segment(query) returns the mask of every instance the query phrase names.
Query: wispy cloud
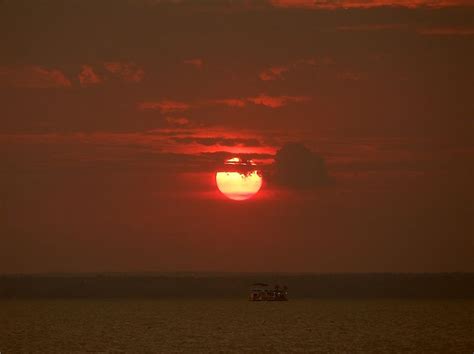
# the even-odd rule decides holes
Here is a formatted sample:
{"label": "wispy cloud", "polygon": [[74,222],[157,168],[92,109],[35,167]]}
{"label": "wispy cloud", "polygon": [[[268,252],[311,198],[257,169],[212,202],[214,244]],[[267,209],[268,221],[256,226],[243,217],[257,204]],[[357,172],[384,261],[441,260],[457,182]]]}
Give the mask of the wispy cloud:
{"label": "wispy cloud", "polygon": [[463,28],[459,27],[439,27],[435,28],[422,28],[418,30],[419,35],[434,36],[473,36],[474,34],[474,27]]}
{"label": "wispy cloud", "polygon": [[51,69],[36,65],[28,65],[30,66],[12,67],[0,67],[0,85],[2,84],[8,86],[27,88],[68,88],[72,86],[71,82],[61,70],[52,68]]}
{"label": "wispy cloud", "polygon": [[286,105],[289,103],[296,103],[308,101],[311,99],[307,96],[270,96],[263,94],[260,95],[255,97],[248,98],[248,102],[249,101],[257,105],[261,105],[272,108],[278,108]]}
{"label": "wispy cloud", "polygon": [[78,76],[78,79],[81,86],[86,87],[93,85],[96,85],[102,82],[101,78],[95,73],[93,68],[91,66],[87,65],[82,65],[82,69]]}
{"label": "wispy cloud", "polygon": [[137,108],[142,111],[148,111],[157,110],[163,113],[168,113],[183,112],[188,110],[212,106],[224,105],[229,107],[240,108],[245,108],[248,104],[261,105],[270,108],[279,108],[291,103],[299,103],[308,101],[312,98],[308,96],[291,96],[287,95],[271,96],[263,93],[257,96],[240,98],[231,98],[197,101],[187,102],[170,100],[150,101],[142,102],[138,103]]}
{"label": "wispy cloud", "polygon": [[432,27],[418,28],[415,26],[409,26],[406,24],[360,24],[356,25],[339,26],[335,29],[340,32],[373,32],[395,30],[404,30],[417,33],[421,35],[432,36],[470,36],[474,35],[474,27]]}
{"label": "wispy cloud", "polygon": [[394,7],[417,8],[440,8],[460,6],[474,6],[473,0],[268,0],[269,4],[275,7],[284,8],[295,8],[315,10],[328,10],[345,9],[358,8],[367,9],[381,7]]}
{"label": "wispy cloud", "polygon": [[365,75],[363,73],[357,72],[345,71],[347,72],[342,72],[338,74],[338,78],[341,80],[348,81],[359,81],[363,79],[364,79]]}
{"label": "wispy cloud", "polygon": [[[69,88],[74,86],[78,83],[73,84],[60,68],[49,68],[38,65],[26,65],[24,66],[0,66],[0,85],[7,86],[25,88]],[[88,87],[100,84],[114,76],[126,82],[137,83],[143,80],[145,71],[134,63],[108,62],[99,65],[82,64],[77,75],[77,81],[81,87]]]}
{"label": "wispy cloud", "polygon": [[404,24],[358,24],[360,25],[355,25],[339,26],[335,29],[338,31],[345,32],[364,32],[379,31],[392,30],[405,28],[408,27]]}
{"label": "wispy cloud", "polygon": [[194,59],[189,59],[183,60],[183,64],[190,65],[196,68],[197,69],[202,69],[204,63],[202,59],[198,58],[192,58]]}
{"label": "wispy cloud", "polygon": [[150,102],[142,102],[138,104],[138,109],[143,111],[152,110],[158,110],[162,113],[178,112],[182,112],[187,110],[192,106],[189,104],[184,102],[168,100],[162,100],[164,101]]}
{"label": "wispy cloud", "polygon": [[220,99],[208,101],[211,103],[209,104],[225,105],[229,107],[234,107],[241,108],[245,106],[247,104],[246,99],[240,98],[229,98],[225,99]]}
{"label": "wispy cloud", "polygon": [[328,56],[321,56],[323,57],[318,57],[306,58],[300,59],[294,62],[294,65],[298,66],[304,64],[302,65],[317,66],[326,66],[334,64],[334,59]]}
{"label": "wispy cloud", "polygon": [[289,63],[282,65],[271,66],[261,71],[259,75],[260,80],[265,81],[271,81],[280,80],[284,79],[285,75],[284,74],[292,70],[306,66],[315,67],[327,66],[333,64],[333,59],[329,57],[325,56],[323,57],[319,57],[307,58],[299,59]]}
{"label": "wispy cloud", "polygon": [[289,70],[289,67],[281,66],[274,66],[276,67],[271,67],[263,71],[259,74],[260,79],[263,81],[271,81],[281,79],[283,78],[283,74]]}
{"label": "wispy cloud", "polygon": [[130,62],[104,62],[104,68],[109,72],[127,82],[133,83],[137,83],[142,81],[145,73],[143,69],[134,63]]}
{"label": "wispy cloud", "polygon": [[180,126],[178,127],[189,125],[190,123],[189,119],[188,119],[184,117],[167,117],[165,118],[167,123],[172,126]]}
{"label": "wispy cloud", "polygon": [[[228,12],[233,11],[254,9],[258,10],[267,8],[269,6],[280,8],[295,8],[315,10],[329,10],[359,8],[366,9],[381,7],[428,8],[441,8],[461,6],[473,6],[472,0],[233,0],[231,1],[209,2],[205,8],[208,11],[224,11]],[[190,0],[129,0],[129,2],[138,5],[145,6],[176,5],[185,6],[191,9],[197,10],[196,1]]]}

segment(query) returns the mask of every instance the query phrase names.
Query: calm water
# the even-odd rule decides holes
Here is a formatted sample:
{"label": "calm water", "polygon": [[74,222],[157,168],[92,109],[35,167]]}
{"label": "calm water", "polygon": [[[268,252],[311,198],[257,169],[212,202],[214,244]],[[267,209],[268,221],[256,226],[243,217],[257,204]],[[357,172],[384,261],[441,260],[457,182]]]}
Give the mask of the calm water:
{"label": "calm water", "polygon": [[110,351],[193,352],[320,352],[350,353],[363,352],[471,353],[474,349],[474,300],[301,300],[273,303],[251,303],[244,299],[156,300],[125,299],[107,300],[7,300],[0,300],[0,349],[2,353],[25,351],[60,352]]}

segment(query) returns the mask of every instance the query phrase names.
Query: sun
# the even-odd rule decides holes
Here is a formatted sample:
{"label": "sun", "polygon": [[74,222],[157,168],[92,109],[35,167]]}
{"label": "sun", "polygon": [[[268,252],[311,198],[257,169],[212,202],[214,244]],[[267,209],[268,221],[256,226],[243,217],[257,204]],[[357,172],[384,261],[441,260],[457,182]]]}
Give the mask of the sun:
{"label": "sun", "polygon": [[262,186],[263,180],[259,171],[257,170],[256,165],[252,160],[245,161],[237,157],[235,157],[225,161],[224,166],[221,171],[216,172],[216,176],[215,177],[217,186],[220,192],[222,192],[227,198],[239,201],[246,200],[258,193]]}

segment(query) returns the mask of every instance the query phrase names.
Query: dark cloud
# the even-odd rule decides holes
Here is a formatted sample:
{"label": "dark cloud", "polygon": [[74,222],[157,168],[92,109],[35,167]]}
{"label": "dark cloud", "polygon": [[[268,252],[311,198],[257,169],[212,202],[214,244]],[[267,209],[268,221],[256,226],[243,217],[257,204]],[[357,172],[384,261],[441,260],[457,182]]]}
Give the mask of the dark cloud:
{"label": "dark cloud", "polygon": [[328,182],[328,176],[325,164],[324,159],[310,150],[302,144],[298,143],[287,143],[276,153],[273,174],[271,179],[274,183],[291,188],[310,188],[323,185]]}

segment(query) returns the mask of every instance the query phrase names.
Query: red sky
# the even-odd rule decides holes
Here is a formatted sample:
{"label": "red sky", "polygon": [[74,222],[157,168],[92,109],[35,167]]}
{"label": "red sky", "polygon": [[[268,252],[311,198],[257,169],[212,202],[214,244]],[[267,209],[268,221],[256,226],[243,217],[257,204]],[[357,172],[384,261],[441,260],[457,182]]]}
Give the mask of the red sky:
{"label": "red sky", "polygon": [[[468,0],[285,1],[210,1],[108,0],[93,2],[48,0],[39,2],[4,0],[0,2],[0,236],[0,273],[33,272],[143,271],[286,271],[323,272],[474,271],[474,190],[472,186],[474,159],[474,5]],[[217,191],[213,178],[216,165],[236,153],[257,160],[271,173],[275,152],[290,141],[304,144],[324,159],[331,182],[303,190],[277,185],[267,178],[261,192],[254,199],[238,203],[227,200]]]}

